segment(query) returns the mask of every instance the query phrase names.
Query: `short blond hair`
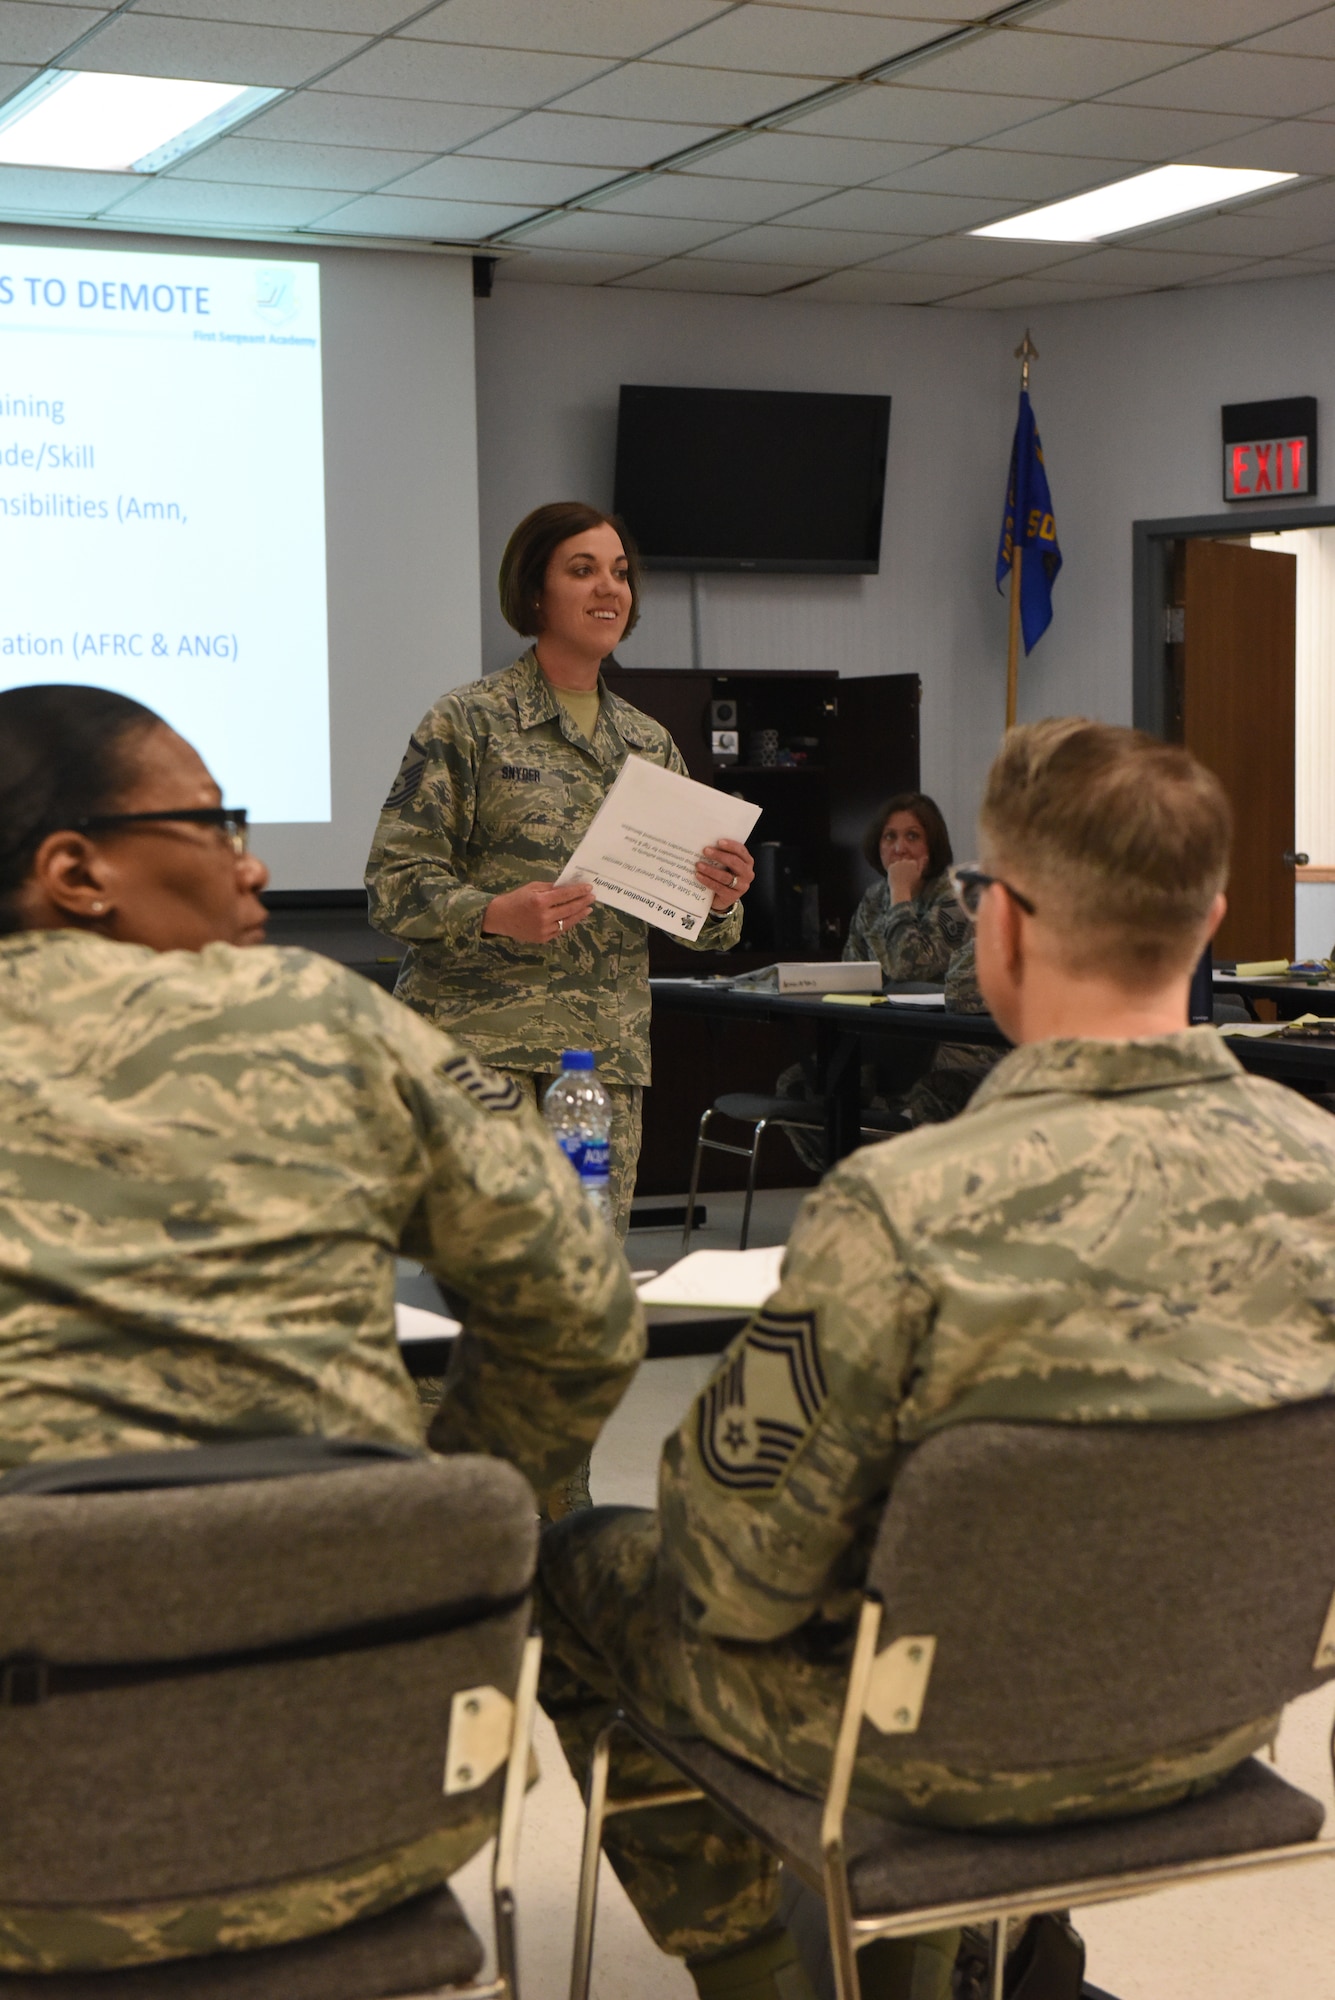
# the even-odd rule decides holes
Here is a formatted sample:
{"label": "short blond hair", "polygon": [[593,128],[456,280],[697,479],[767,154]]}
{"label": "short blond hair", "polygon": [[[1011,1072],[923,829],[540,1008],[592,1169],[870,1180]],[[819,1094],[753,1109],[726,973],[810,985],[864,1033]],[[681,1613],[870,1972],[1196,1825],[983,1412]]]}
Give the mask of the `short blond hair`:
{"label": "short blond hair", "polygon": [[1068,939],[1073,970],[1096,965],[1129,984],[1169,973],[1196,954],[1213,901],[1226,883],[1233,816],[1218,779],[1185,749],[1137,731],[1077,718],[1054,718],[1010,730],[990,770],[980,815],[981,833],[996,867],[1013,869],[1044,915],[1050,915]]}

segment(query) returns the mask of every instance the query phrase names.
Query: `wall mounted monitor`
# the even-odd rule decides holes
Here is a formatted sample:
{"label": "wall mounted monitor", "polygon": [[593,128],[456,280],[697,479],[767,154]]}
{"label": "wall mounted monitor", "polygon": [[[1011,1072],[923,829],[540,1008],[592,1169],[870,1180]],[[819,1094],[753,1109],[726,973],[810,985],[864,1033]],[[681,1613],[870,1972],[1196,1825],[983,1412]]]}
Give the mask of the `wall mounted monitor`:
{"label": "wall mounted monitor", "polygon": [[651,569],[849,574],[876,574],[879,564],[890,411],[889,396],[672,388],[623,384],[620,391],[614,503]]}

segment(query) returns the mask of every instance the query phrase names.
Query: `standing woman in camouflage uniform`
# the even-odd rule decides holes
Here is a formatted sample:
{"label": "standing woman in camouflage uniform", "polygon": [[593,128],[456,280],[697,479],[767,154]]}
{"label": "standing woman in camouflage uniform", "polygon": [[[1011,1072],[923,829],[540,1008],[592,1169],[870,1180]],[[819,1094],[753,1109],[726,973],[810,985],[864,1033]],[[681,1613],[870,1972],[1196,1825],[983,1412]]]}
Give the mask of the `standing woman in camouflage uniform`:
{"label": "standing woman in camouflage uniform", "polygon": [[[626,1233],[640,1145],[642,1087],[650,1081],[647,924],[595,902],[588,884],[555,885],[560,872],[630,753],[684,775],[685,765],[666,728],[607,689],[599,669],[638,618],[637,553],[618,521],[580,502],[541,506],[518,524],[505,549],[498,580],[506,622],[534,642],[508,670],[443,695],[414,732],[377,827],[366,875],[372,924],[409,945],[396,995],[516,1079],[530,1099],[538,1099],[570,1047],[591,1049],[612,1100],[611,1205],[617,1229]],[[735,945],[754,866],[744,845],[726,839],[704,850],[695,872],[714,899],[695,948],[717,952]]]}

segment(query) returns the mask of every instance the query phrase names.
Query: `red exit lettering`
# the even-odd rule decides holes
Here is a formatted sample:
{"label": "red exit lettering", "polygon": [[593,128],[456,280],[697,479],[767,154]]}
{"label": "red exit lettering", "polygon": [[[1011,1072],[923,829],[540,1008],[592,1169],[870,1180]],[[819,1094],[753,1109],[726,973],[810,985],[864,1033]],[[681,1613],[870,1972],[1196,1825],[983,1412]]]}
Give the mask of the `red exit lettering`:
{"label": "red exit lettering", "polygon": [[1304,436],[1225,445],[1225,498],[1231,500],[1253,497],[1271,497],[1285,493],[1299,494],[1309,491],[1308,441]]}

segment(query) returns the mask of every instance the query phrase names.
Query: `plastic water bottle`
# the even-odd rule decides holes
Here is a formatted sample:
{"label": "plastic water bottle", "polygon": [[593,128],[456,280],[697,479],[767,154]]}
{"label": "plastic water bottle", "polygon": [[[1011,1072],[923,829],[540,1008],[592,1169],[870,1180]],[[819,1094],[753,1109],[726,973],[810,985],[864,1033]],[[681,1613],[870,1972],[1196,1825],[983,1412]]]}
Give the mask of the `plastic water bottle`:
{"label": "plastic water bottle", "polygon": [[543,1102],[544,1116],[555,1140],[577,1171],[585,1196],[605,1219],[611,1220],[609,1189],[612,1105],[607,1091],[596,1076],[594,1054],[587,1050],[566,1050],[562,1056],[562,1072],[547,1089]]}

